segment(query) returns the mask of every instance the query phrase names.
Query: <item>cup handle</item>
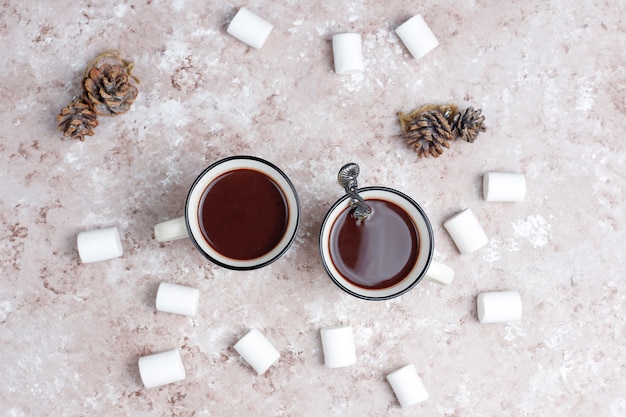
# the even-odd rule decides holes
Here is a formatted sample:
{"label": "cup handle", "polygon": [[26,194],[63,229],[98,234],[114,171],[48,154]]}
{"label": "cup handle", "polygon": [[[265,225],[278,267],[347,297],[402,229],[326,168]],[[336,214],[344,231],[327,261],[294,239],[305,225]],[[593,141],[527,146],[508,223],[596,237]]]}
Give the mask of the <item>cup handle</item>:
{"label": "cup handle", "polygon": [[158,242],[164,242],[176,240],[185,238],[189,236],[186,225],[185,216],[165,221],[157,224],[154,228],[154,233],[155,237]]}
{"label": "cup handle", "polygon": [[454,279],[454,270],[450,267],[441,263],[435,261],[431,261],[431,263],[426,273],[426,278],[430,281],[442,285],[447,285],[451,283]]}

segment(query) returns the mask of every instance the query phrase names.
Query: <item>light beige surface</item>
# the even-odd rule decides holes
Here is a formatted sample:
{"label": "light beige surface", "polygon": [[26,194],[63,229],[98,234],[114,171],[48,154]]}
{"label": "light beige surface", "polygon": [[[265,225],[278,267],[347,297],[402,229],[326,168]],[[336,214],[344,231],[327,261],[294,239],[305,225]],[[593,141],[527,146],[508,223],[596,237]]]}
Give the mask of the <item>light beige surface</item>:
{"label": "light beige surface", "polygon": [[[213,1],[8,1],[0,5],[0,34],[2,41],[0,143],[0,416],[406,416],[626,416],[625,231],[626,2],[620,1],[348,1],[259,1],[246,5],[275,26],[263,49],[253,50],[225,33],[225,25],[241,4]],[[436,235],[436,259],[455,268],[456,280],[448,287],[424,282],[403,297],[387,302],[364,302],[343,294],[325,275],[317,250],[318,230],[326,210],[343,192],[335,183],[338,167],[353,160],[361,166],[360,185],[388,185],[415,197],[429,214]],[[208,263],[187,240],[158,245],[151,230],[156,223],[182,214],[187,190],[199,172],[211,162],[240,153],[271,159],[291,177],[300,195],[304,214],[297,240],[283,259],[260,271],[231,272]],[[61,140],[54,117],[77,93],[85,63],[107,48],[118,48],[135,63],[140,93],[128,114],[101,119],[95,135],[84,142]],[[428,103],[451,103],[483,109],[488,128],[474,144],[455,143],[438,159],[418,159],[402,142],[396,114]],[[150,390],[142,388],[136,363],[140,355],[179,348],[187,374],[186,381]],[[120,229],[125,253],[122,258],[94,264],[80,264],[75,239],[80,231],[116,225]],[[519,290],[525,308],[521,322],[481,326],[476,319],[476,297],[481,291]],[[340,324],[353,326],[358,363],[340,370],[324,368],[319,328]],[[491,242],[471,255],[460,255],[441,224],[463,208],[472,208]],[[529,192],[522,203],[487,203],[482,199],[481,174],[494,170],[525,173]],[[250,328],[258,328],[282,354],[279,361],[260,377],[231,348]],[[349,30],[362,34],[365,72],[357,77],[333,74],[331,35]],[[197,287],[201,293],[198,315],[194,319],[155,311],[154,301],[161,281]],[[401,410],[384,376],[408,363],[414,363],[431,398],[409,410]],[[413,60],[392,30],[417,12],[423,15],[441,44],[420,61]]]}

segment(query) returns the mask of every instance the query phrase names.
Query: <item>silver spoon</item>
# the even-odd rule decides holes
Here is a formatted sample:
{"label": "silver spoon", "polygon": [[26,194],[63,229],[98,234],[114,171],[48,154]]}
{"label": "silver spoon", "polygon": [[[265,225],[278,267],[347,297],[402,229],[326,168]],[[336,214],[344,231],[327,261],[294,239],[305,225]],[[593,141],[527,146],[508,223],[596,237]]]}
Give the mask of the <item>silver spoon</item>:
{"label": "silver spoon", "polygon": [[371,210],[362,197],[358,194],[357,189],[358,187],[357,178],[360,172],[359,166],[355,163],[347,163],[339,170],[338,177],[339,185],[343,187],[347,195],[351,197],[350,206],[354,209],[351,216],[358,221],[363,221],[371,214]]}

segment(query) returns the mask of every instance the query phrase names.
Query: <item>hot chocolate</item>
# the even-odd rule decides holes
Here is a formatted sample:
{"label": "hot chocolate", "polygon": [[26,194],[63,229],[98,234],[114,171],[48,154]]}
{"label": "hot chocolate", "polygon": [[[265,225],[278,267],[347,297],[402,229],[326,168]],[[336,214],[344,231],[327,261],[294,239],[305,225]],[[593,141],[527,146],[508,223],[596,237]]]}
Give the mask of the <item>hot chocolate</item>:
{"label": "hot chocolate", "polygon": [[205,189],[199,203],[198,219],[202,235],[209,245],[225,257],[237,260],[251,260],[265,255],[278,245],[284,235],[287,228],[289,212],[288,204],[282,189],[275,181],[263,173],[253,169],[236,169],[224,173],[214,179]]}
{"label": "hot chocolate", "polygon": [[366,201],[372,212],[364,221],[355,220],[351,214],[353,208],[349,207],[339,214],[332,225],[329,238],[329,248],[331,261],[337,270],[346,280],[359,287],[369,289],[380,289],[394,286],[409,276],[418,259],[420,240],[419,231],[406,211],[392,202],[381,199],[370,199]]}

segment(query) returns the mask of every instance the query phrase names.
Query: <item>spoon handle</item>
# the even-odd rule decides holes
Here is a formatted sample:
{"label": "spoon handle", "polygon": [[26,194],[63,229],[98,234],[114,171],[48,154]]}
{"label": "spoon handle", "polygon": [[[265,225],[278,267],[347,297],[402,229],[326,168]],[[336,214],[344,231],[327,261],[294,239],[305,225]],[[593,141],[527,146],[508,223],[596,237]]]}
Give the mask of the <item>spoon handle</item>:
{"label": "spoon handle", "polygon": [[358,185],[357,178],[360,172],[359,166],[355,163],[347,163],[339,170],[338,177],[339,185],[343,187],[346,193],[351,199],[350,205],[354,210],[351,216],[358,221],[363,221],[371,214],[371,210],[362,197],[357,192]]}

